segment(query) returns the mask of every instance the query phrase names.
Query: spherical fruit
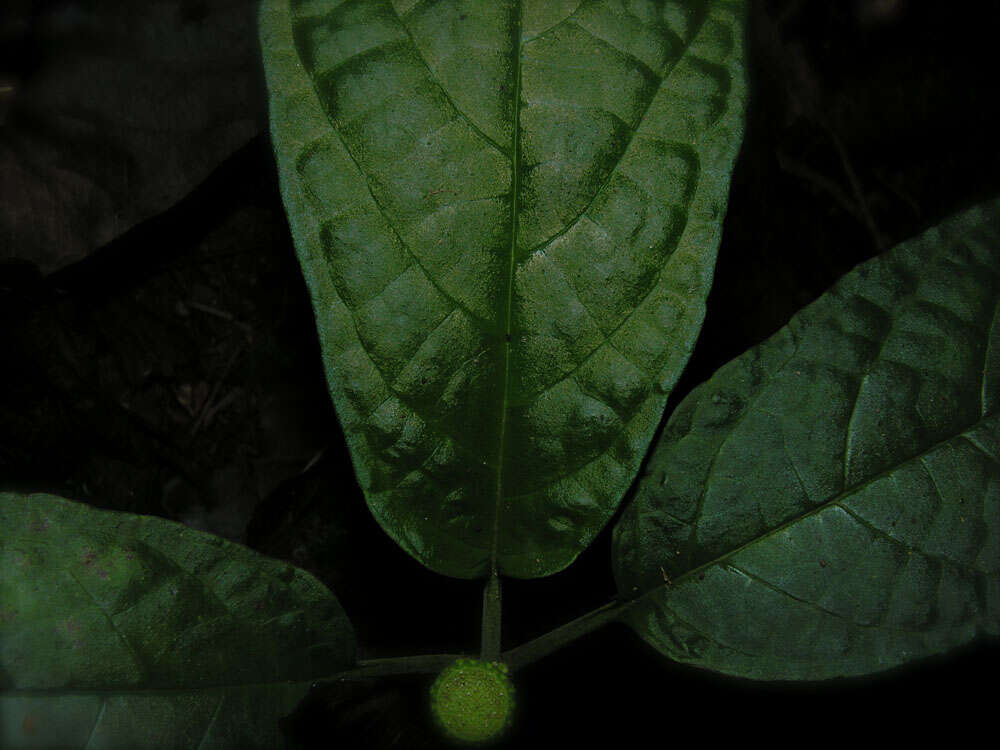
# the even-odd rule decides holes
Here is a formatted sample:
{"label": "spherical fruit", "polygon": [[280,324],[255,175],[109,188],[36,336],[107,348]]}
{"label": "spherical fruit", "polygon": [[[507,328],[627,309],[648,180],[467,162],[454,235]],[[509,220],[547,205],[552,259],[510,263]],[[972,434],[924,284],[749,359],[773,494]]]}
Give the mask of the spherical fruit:
{"label": "spherical fruit", "polygon": [[431,709],[436,721],[447,734],[457,740],[472,743],[483,742],[496,737],[509,725],[514,707],[514,689],[505,666],[499,663],[470,659],[458,659],[440,673],[431,687]]}

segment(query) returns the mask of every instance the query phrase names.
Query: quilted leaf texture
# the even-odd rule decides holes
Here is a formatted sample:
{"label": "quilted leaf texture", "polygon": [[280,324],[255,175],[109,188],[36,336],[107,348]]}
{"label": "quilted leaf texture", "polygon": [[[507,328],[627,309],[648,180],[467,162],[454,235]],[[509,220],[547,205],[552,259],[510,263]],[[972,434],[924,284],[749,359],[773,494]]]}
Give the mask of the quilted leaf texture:
{"label": "quilted leaf texture", "polygon": [[1000,199],[965,212],[853,270],[770,339],[725,366],[683,400],[666,427],[635,496],[614,530],[615,572],[622,597],[632,599],[625,618],[641,636],[671,658],[724,672],[761,679],[817,679],[878,671],[1000,631],[1000,346],[997,335],[1000,294]]}
{"label": "quilted leaf texture", "polygon": [[303,571],[233,543],[160,518],[100,510],[53,496],[0,493],[0,746],[6,748],[272,748],[285,746],[277,724],[306,695],[312,680],[341,671],[354,663],[354,633],[336,598],[317,580]]}
{"label": "quilted leaf texture", "polygon": [[315,308],[329,385],[370,508],[384,529],[408,552],[436,572],[459,577],[548,575],[569,565],[607,522],[633,478],[702,323],[727,196],[728,180],[743,131],[743,2],[392,0],[263,0],[261,34],[271,107],[271,125],[286,210]]}

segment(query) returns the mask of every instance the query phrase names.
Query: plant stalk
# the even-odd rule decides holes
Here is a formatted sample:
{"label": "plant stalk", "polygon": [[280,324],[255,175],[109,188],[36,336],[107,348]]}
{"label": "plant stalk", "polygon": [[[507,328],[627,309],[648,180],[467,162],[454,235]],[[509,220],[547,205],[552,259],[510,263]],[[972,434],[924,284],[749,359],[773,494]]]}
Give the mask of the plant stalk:
{"label": "plant stalk", "polygon": [[[500,585],[498,576],[490,576],[484,591],[483,624],[483,648],[480,655],[483,660],[500,661],[513,672],[542,658],[577,639],[621,617],[631,603],[613,601],[543,635],[506,652],[500,653]],[[456,660],[467,657],[462,654],[431,654],[402,657],[359,660],[354,668],[314,682],[315,687],[346,680],[365,679],[407,674],[437,674]]]}
{"label": "plant stalk", "polygon": [[436,674],[458,659],[463,658],[461,654],[429,654],[412,656],[363,660],[358,660],[354,668],[338,673],[331,677],[318,680],[313,683],[313,687],[324,685],[345,680],[366,679],[406,674]]}
{"label": "plant stalk", "polygon": [[563,646],[621,617],[628,604],[613,601],[601,607],[585,614],[539,637],[506,652],[502,656],[502,661],[512,672],[544,657]]}
{"label": "plant stalk", "polygon": [[492,662],[501,660],[501,598],[500,581],[497,572],[493,571],[486,583],[483,596],[481,648],[480,656],[482,660]]}

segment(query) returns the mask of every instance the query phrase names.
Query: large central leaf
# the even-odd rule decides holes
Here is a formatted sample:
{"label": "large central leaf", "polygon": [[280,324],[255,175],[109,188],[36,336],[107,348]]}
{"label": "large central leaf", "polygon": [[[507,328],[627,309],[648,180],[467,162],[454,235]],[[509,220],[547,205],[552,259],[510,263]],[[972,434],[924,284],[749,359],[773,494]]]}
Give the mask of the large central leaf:
{"label": "large central leaf", "polygon": [[704,314],[732,164],[742,134],[743,91],[742,2],[599,2],[415,0],[264,0],[261,19],[262,43],[271,99],[271,122],[285,205],[315,307],[329,383],[369,505],[382,526],[418,560],[441,573],[472,578],[494,571],[518,577],[544,576],[568,565],[610,517],[638,467],[671,389],[688,357]]}

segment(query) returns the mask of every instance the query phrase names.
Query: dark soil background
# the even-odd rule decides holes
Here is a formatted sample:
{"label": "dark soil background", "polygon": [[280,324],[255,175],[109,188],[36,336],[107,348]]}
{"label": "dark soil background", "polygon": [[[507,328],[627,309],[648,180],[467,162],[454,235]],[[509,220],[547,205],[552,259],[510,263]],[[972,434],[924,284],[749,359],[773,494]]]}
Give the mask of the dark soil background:
{"label": "dark soil background", "polygon": [[[167,212],[139,225],[83,261],[44,277],[29,262],[0,262],[0,489],[51,492],[105,508],[164,516],[235,540],[310,570],[334,590],[353,621],[364,657],[476,650],[481,584],[429,573],[384,535],[365,507],[325,385],[313,316],[283,214],[268,136],[263,133],[222,164],[204,183]],[[768,336],[853,266],[967,206],[1000,193],[1000,113],[996,41],[1000,3],[899,0],[775,1],[754,3],[750,33],[752,92],[745,144],[736,167],[715,282],[701,339],[667,411],[718,367]],[[517,673],[520,714],[504,748],[745,742],[758,736],[795,742],[915,739],[931,726],[984,721],[994,709],[1000,648],[994,640],[870,678],[803,684],[764,684],[722,677],[668,662],[625,629],[612,625]],[[306,747],[425,748],[442,746],[423,713],[426,678],[408,678],[320,691],[284,724]],[[569,569],[548,579],[504,582],[504,645],[515,646],[612,599],[609,526]],[[35,47],[17,62],[24,77],[49,51]]]}

